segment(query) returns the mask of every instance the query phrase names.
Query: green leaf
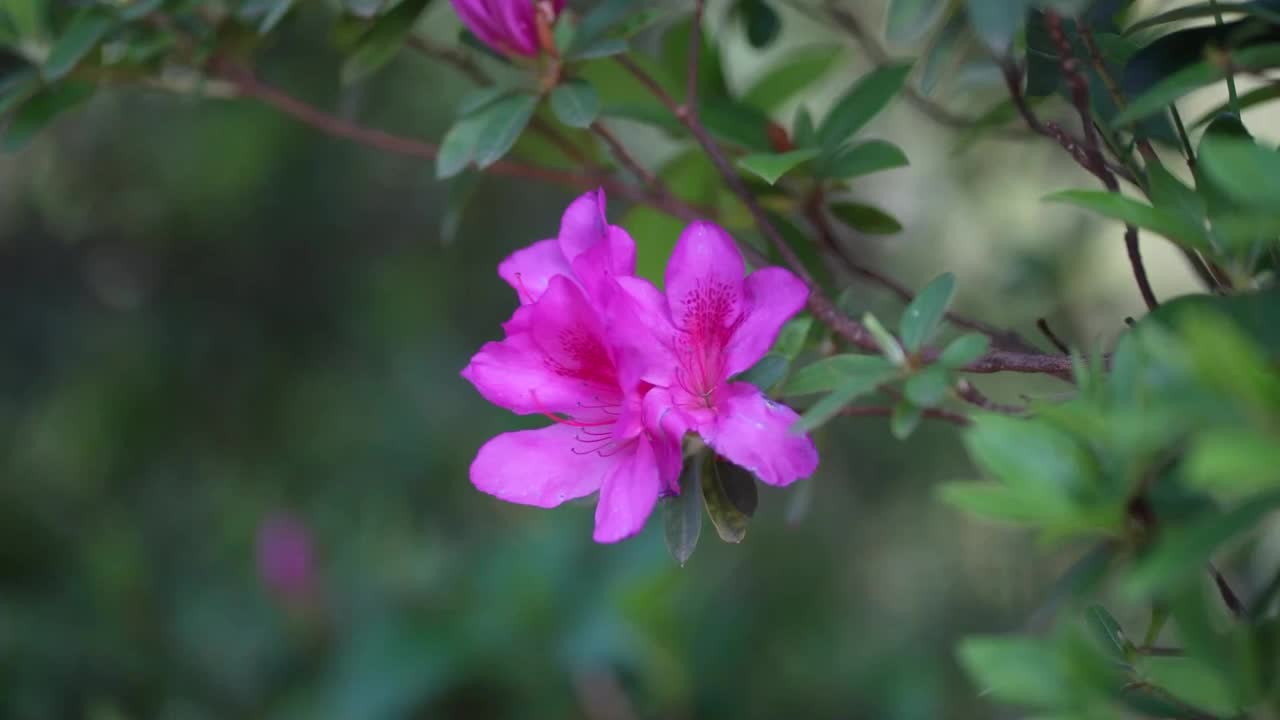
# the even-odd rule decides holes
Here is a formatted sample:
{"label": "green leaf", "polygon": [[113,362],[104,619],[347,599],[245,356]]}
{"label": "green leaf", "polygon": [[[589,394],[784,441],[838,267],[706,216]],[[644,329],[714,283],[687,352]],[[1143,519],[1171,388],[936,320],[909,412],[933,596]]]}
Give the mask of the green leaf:
{"label": "green leaf", "polygon": [[911,70],[911,63],[897,63],[879,67],[863,76],[837,101],[818,129],[818,138],[821,145],[830,150],[838,147],[880,113],[901,90]]}
{"label": "green leaf", "polygon": [[1161,25],[1175,22],[1205,18],[1211,18],[1220,13],[1247,11],[1254,3],[1232,3],[1211,1],[1198,3],[1176,8],[1147,17],[1131,25],[1124,30],[1125,35],[1132,35]]}
{"label": "green leaf", "polygon": [[456,110],[456,118],[465,118],[487,108],[495,102],[505,97],[516,93],[516,89],[508,86],[497,85],[474,89],[463,96]]}
{"label": "green leaf", "polygon": [[987,336],[977,333],[968,333],[957,338],[947,345],[938,358],[938,364],[951,369],[963,368],[985,354],[989,348],[990,340]]}
{"label": "green leaf", "polygon": [[482,115],[487,119],[480,130],[475,146],[475,163],[481,170],[500,160],[512,147],[529,122],[537,105],[538,97],[530,95],[513,95],[494,103]]}
{"label": "green leaf", "polygon": [[752,47],[759,49],[767,47],[777,38],[781,30],[781,21],[776,11],[767,3],[762,0],[742,0],[740,7],[748,40]]}
{"label": "green leaf", "polygon": [[821,175],[825,177],[847,179],[895,168],[907,166],[909,162],[904,152],[894,144],[881,140],[871,140],[852,145],[841,149],[838,154],[822,163]]}
{"label": "green leaf", "polygon": [[750,520],[749,516],[736,506],[725,485],[725,478],[721,473],[721,466],[713,453],[708,452],[704,455],[701,479],[703,501],[717,533],[724,542],[739,543],[744,539]]}
{"label": "green leaf", "polygon": [[748,518],[753,517],[758,505],[758,491],[754,475],[749,471],[724,459],[717,457],[716,462],[717,471],[726,496],[734,508]]}
{"label": "green leaf", "polygon": [[399,51],[416,21],[431,0],[403,0],[387,13],[377,18],[370,29],[361,37],[355,50],[344,62],[341,71],[341,83],[349,84],[366,77],[389,62]]}
{"label": "green leaf", "polygon": [[565,58],[571,60],[586,60],[610,57],[625,53],[630,49],[629,41],[624,38],[602,38],[590,44],[574,50]]}
{"label": "green leaf", "polygon": [[1003,701],[1048,708],[1068,706],[1071,699],[1072,690],[1063,683],[1058,670],[1060,662],[1046,640],[1016,636],[998,637],[966,637],[959,646],[958,657],[961,665],[984,693],[989,693]]}
{"label": "green leaf", "polygon": [[85,9],[76,15],[51,48],[42,68],[42,75],[49,81],[60,79],[73,69],[87,54],[97,47],[114,25],[114,18],[106,9],[94,6]]}
{"label": "green leaf", "polygon": [[0,115],[4,115],[40,90],[41,84],[39,73],[33,67],[24,67],[6,75],[0,82]]}
{"label": "green leaf", "polygon": [[778,337],[773,346],[773,352],[793,360],[797,357],[804,348],[814,323],[812,316],[806,314],[795,318],[787,322],[779,333]]}
{"label": "green leaf", "polygon": [[939,0],[892,0],[887,10],[885,36],[891,43],[912,43],[923,37],[940,14],[945,5]]}
{"label": "green leaf", "polygon": [[975,32],[985,45],[1000,56],[1006,55],[1011,48],[1013,39],[1025,22],[1030,0],[966,0],[969,20]]}
{"label": "green leaf", "polygon": [[955,287],[955,279],[951,273],[943,273],[928,284],[905,308],[899,321],[899,329],[903,345],[908,352],[918,352],[936,331],[951,301]]}
{"label": "green leaf", "polygon": [[669,552],[682,567],[692,555],[700,537],[702,522],[702,492],[700,476],[705,464],[701,457],[686,462],[680,477],[680,494],[664,499],[664,535]]}
{"label": "green leaf", "polygon": [[487,115],[481,114],[465,118],[454,124],[446,133],[442,140],[439,153],[436,159],[436,179],[446,179],[455,176],[469,165],[474,159],[480,134],[488,121]]}
{"label": "green leaf", "polygon": [[874,315],[869,312],[864,314],[862,322],[876,342],[885,358],[893,365],[900,367],[906,364],[906,356],[902,346],[897,339],[888,331]]}
{"label": "green leaf", "polygon": [[1085,618],[1091,630],[1099,641],[1102,647],[1115,657],[1124,660],[1133,649],[1133,645],[1128,639],[1118,621],[1101,605],[1093,604],[1088,607],[1085,612]]}
{"label": "green leaf", "polygon": [[1210,666],[1198,658],[1188,657],[1156,657],[1143,658],[1143,673],[1149,682],[1183,703],[1203,710],[1197,714],[1188,714],[1183,716],[1197,719],[1207,717],[1241,717],[1241,708],[1231,687],[1225,682],[1219,669]]}
{"label": "green leaf", "polygon": [[448,185],[445,209],[440,221],[440,235],[441,243],[446,246],[451,245],[456,241],[466,208],[479,183],[480,177],[479,173],[471,173],[454,178]]}
{"label": "green leaf", "polygon": [[1136,600],[1169,590],[1179,583],[1201,575],[1205,564],[1218,547],[1240,534],[1255,529],[1264,518],[1280,506],[1280,491],[1271,491],[1247,499],[1224,513],[1214,513],[1174,533],[1166,531],[1156,546],[1137,565],[1129,576],[1124,587],[1128,596]]}
{"label": "green leaf", "polygon": [[901,401],[895,405],[890,421],[890,432],[895,439],[904,440],[908,438],[919,425],[923,417],[922,409],[906,401]]}
{"label": "green leaf", "polygon": [[743,102],[766,111],[776,110],[789,100],[828,72],[842,56],[839,46],[821,46],[798,50],[764,74],[743,94]]}
{"label": "green leaf", "polygon": [[751,368],[740,375],[738,379],[743,382],[751,383],[762,391],[767,393],[785,377],[790,367],[791,360],[786,356],[775,352],[770,352],[763,357]]}
{"label": "green leaf", "polygon": [[1250,141],[1218,136],[1204,138],[1199,149],[1198,164],[1216,185],[1232,199],[1242,205],[1273,211],[1280,207],[1280,153],[1260,146]]}
{"label": "green leaf", "polygon": [[[1120,128],[1158,112],[1193,91],[1222,79],[1226,76],[1228,69],[1211,60],[1205,60],[1186,67],[1164,78],[1134,100],[1111,120],[1112,128]],[[1232,64],[1237,68],[1265,68],[1280,63],[1280,43],[1247,48],[1232,52]]]}
{"label": "green leaf", "polygon": [[266,34],[272,31],[287,14],[293,5],[293,0],[272,0],[267,10],[263,15],[261,21],[258,25],[257,30],[259,34]]}
{"label": "green leaf", "polygon": [[950,378],[945,368],[938,366],[930,366],[908,378],[904,386],[904,393],[906,397],[913,405],[925,408],[935,407],[943,401],[950,386]]}
{"label": "green leaf", "polygon": [[1150,194],[1153,205],[1162,212],[1173,214],[1190,228],[1205,228],[1207,221],[1207,207],[1204,199],[1156,161],[1148,163],[1147,172],[1150,183]]}
{"label": "green leaf", "polygon": [[1197,227],[1185,220],[1177,213],[1154,207],[1119,194],[1101,190],[1068,190],[1054,193],[1045,197],[1043,201],[1067,204],[1086,209],[1107,217],[1158,233],[1184,246],[1196,249],[1208,249],[1207,232],[1201,227]]}
{"label": "green leaf", "polygon": [[1260,432],[1233,428],[1210,431],[1199,436],[1194,442],[1186,462],[1185,473],[1189,486],[1211,492],[1218,498],[1236,500],[1256,492],[1269,490],[1280,486],[1280,438],[1269,436]]}
{"label": "green leaf", "polygon": [[872,355],[841,354],[821,359],[795,372],[785,385],[783,392],[783,396],[796,396],[834,391],[852,377],[874,376],[876,386],[896,375],[897,369],[883,357]]}
{"label": "green leaf", "polygon": [[1040,420],[1019,419],[996,415],[979,415],[965,435],[965,443],[974,462],[988,474],[1009,486],[1031,488],[1045,495],[1072,496],[1093,482],[1095,471],[1091,458],[1072,437]]}
{"label": "green leaf", "polygon": [[930,94],[944,75],[956,65],[967,45],[964,41],[967,36],[966,15],[958,11],[948,20],[930,48],[925,60],[919,83],[921,94]]}
{"label": "green leaf", "polygon": [[4,134],[3,147],[6,152],[14,152],[24,147],[37,134],[64,113],[87,101],[93,95],[94,84],[67,80],[57,85],[45,88],[35,93],[15,111]]}
{"label": "green leaf", "polygon": [[793,428],[793,432],[808,432],[819,427],[836,415],[854,400],[871,392],[881,385],[897,376],[897,369],[882,362],[878,367],[869,363],[853,372],[845,374],[833,391],[807,410]]}
{"label": "green leaf", "polygon": [[857,202],[843,201],[830,206],[830,210],[835,217],[846,225],[863,233],[877,235],[888,235],[900,232],[903,228],[899,221],[890,215],[875,207]]}
{"label": "green leaf", "polygon": [[1238,96],[1238,102],[1234,103],[1229,99],[1216,106],[1189,125],[1188,129],[1194,129],[1208,124],[1219,116],[1232,111],[1233,107],[1237,107],[1242,111],[1261,104],[1280,98],[1280,84],[1266,84]]}
{"label": "green leaf", "polygon": [[802,163],[812,159],[820,153],[818,149],[800,149],[778,154],[753,154],[742,157],[737,161],[740,167],[756,175],[772,186],[778,179]]}
{"label": "green leaf", "polygon": [[556,87],[551,93],[550,98],[551,109],[562,123],[572,128],[585,128],[590,126],[595,120],[599,111],[599,99],[593,84],[584,80],[570,80]]}

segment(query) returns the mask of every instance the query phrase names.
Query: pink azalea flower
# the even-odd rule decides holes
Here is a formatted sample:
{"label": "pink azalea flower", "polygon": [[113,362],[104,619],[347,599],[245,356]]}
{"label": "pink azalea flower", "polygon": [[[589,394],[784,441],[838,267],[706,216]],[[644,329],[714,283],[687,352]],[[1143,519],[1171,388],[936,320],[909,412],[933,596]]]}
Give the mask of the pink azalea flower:
{"label": "pink azalea flower", "polygon": [[[536,21],[537,10],[534,0],[452,0],[452,4],[463,24],[480,40],[500,53],[534,57],[539,54],[539,42]],[[558,15],[564,5],[564,0],[553,0],[549,6],[554,15]]]}
{"label": "pink azalea flower", "polygon": [[[766,484],[783,486],[814,473],[819,460],[810,437],[790,431],[798,417],[794,410],[769,400],[752,384],[727,380],[751,367],[768,351],[784,323],[803,308],[809,291],[800,279],[782,268],[762,268],[746,276],[742,255],[727,232],[711,222],[696,222],[685,228],[674,250],[665,274],[665,297],[626,278],[620,281],[634,300],[613,318],[617,334],[640,344],[627,343],[627,351],[643,356],[642,380],[667,388],[684,425],[699,434],[719,455],[752,472]],[[660,337],[661,342],[645,342],[645,337]]]}
{"label": "pink azalea flower", "polygon": [[505,325],[506,339],[484,345],[462,373],[488,401],[520,414],[545,414],[556,423],[546,428],[501,434],[482,446],[469,471],[476,488],[505,500],[540,507],[551,507],[599,491],[593,538],[599,542],[614,542],[639,533],[664,489],[675,486],[681,464],[680,431],[674,426],[669,393],[641,380],[643,358],[617,342],[606,320],[613,308],[625,308],[633,301],[615,280],[634,271],[634,243],[625,232],[604,222],[602,193],[592,192],[575,201],[564,214],[560,236],[518,251],[500,265],[500,274],[517,289],[522,305]]}

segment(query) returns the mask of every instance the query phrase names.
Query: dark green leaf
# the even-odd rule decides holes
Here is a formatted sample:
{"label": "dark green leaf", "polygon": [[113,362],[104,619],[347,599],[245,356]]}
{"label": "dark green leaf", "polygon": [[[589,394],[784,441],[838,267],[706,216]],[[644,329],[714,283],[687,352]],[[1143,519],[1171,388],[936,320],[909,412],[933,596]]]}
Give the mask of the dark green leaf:
{"label": "dark green leaf", "polygon": [[816,139],[816,131],[814,127],[812,117],[807,108],[802,105],[797,108],[793,124],[792,138],[793,144],[799,147],[808,147],[812,145]]}
{"label": "dark green leaf", "polygon": [[713,453],[705,453],[701,478],[703,500],[717,533],[723,541],[731,543],[741,542],[745,536],[750,518],[735,505],[726,488],[720,470],[720,465]]}
{"label": "dark green leaf", "polygon": [[567,126],[577,128],[587,128],[594,122],[599,110],[599,99],[593,85],[585,80],[570,80],[556,87],[550,95],[550,105],[559,120]]}
{"label": "dark green leaf", "polygon": [[1171,588],[1180,582],[1201,575],[1205,564],[1216,549],[1234,537],[1256,528],[1264,517],[1280,507],[1280,491],[1272,491],[1246,499],[1225,513],[1215,513],[1175,533],[1167,533],[1152,551],[1136,566],[1126,582],[1125,588],[1133,599],[1145,597]]}
{"label": "dark green leaf", "polygon": [[870,140],[843,148],[832,158],[822,163],[821,175],[832,178],[847,179],[890,169],[907,166],[909,162],[906,156],[900,148],[893,144],[883,140]]}
{"label": "dark green leaf", "polygon": [[530,95],[515,95],[503,99],[493,104],[482,114],[486,121],[480,129],[475,146],[475,163],[481,169],[488,167],[503,157],[515,143],[529,122],[537,105],[537,97]]}
{"label": "dark green leaf", "polygon": [[852,377],[872,376],[877,385],[896,374],[896,368],[883,357],[872,355],[841,354],[821,359],[795,372],[785,385],[783,393],[787,397],[834,391]]}
{"label": "dark green leaf", "polygon": [[59,37],[49,52],[42,69],[42,73],[47,80],[56,80],[61,78],[73,69],[87,54],[97,47],[114,25],[114,20],[110,12],[104,8],[93,6],[78,13]]}
{"label": "dark green leaf", "polygon": [[1011,47],[1013,39],[1025,22],[1027,11],[1030,6],[1030,0],[966,0],[969,20],[978,37],[993,51],[1000,56],[1007,54]]}
{"label": "dark green leaf", "polygon": [[899,329],[903,345],[908,352],[917,352],[935,333],[951,301],[955,287],[955,279],[951,273],[943,273],[928,284],[908,305],[904,310],[899,321]]}
{"label": "dark green leaf", "polygon": [[813,318],[809,315],[803,315],[787,322],[779,333],[773,347],[773,353],[781,355],[789,359],[795,359],[804,348],[809,335],[813,326]]}
{"label": "dark green leaf", "polygon": [[1239,95],[1236,104],[1228,99],[1204,114],[1198,119],[1192,123],[1188,127],[1192,129],[1206,125],[1222,114],[1230,112],[1235,107],[1243,110],[1280,98],[1280,84],[1266,84]]}
{"label": "dark green leaf", "polygon": [[909,377],[904,386],[904,393],[907,399],[914,405],[924,408],[936,407],[945,397],[950,384],[950,379],[945,368],[938,366],[931,366]]}
{"label": "dark green leaf", "polygon": [[293,0],[273,0],[263,15],[257,29],[259,34],[266,34],[273,30],[283,18],[287,15],[293,4]]}
{"label": "dark green leaf", "polygon": [[753,517],[758,505],[758,490],[754,476],[751,472],[728,461],[717,457],[717,472],[719,476],[727,498],[736,510],[749,518]]}
{"label": "dark green leaf", "polygon": [[837,101],[820,126],[818,136],[820,143],[829,150],[837,148],[881,112],[900,91],[911,69],[911,63],[898,63],[879,67],[864,75]]}
{"label": "dark green leaf", "polygon": [[886,16],[886,36],[889,41],[895,43],[910,43],[918,40],[925,35],[944,7],[944,3],[939,0],[891,0]]}
{"label": "dark green leaf", "polygon": [[629,43],[626,38],[606,37],[575,49],[565,56],[569,60],[585,60],[609,57],[625,53],[629,48]]}
{"label": "dark green leaf", "polygon": [[448,185],[446,208],[440,222],[441,243],[447,246],[455,242],[467,206],[479,183],[480,175],[475,172],[455,177]]}
{"label": "dark green leaf", "polygon": [[1176,212],[1153,207],[1119,194],[1106,191],[1078,190],[1066,190],[1046,196],[1044,201],[1064,203],[1090,210],[1101,215],[1156,232],[1187,247],[1207,250],[1207,234],[1205,230],[1186,221]]}
{"label": "dark green leaf", "polygon": [[899,440],[904,440],[910,436],[919,425],[923,417],[923,411],[918,407],[906,401],[902,401],[896,404],[890,419],[890,430],[893,437]]}
{"label": "dark green leaf", "polygon": [[768,392],[786,376],[790,366],[790,359],[784,355],[772,352],[767,354],[751,368],[740,375],[739,380],[753,384],[763,392]]}
{"label": "dark green leaf", "polygon": [[399,51],[417,19],[431,0],[403,0],[399,4],[375,20],[372,27],[361,37],[355,50],[344,62],[341,72],[342,83],[352,83],[367,76],[389,62]]}
{"label": "dark green leaf", "polygon": [[829,209],[835,217],[843,223],[854,229],[867,234],[882,235],[895,234],[903,229],[898,220],[881,210],[872,206],[854,202],[845,201],[831,205]]}
{"label": "dark green leaf", "polygon": [[686,462],[680,477],[680,494],[664,499],[664,535],[669,552],[682,567],[691,556],[699,540],[702,523],[702,490],[700,477],[705,464],[703,457],[695,457]]}
{"label": "dark green leaf", "polygon": [[938,358],[938,363],[944,367],[954,369],[962,368],[985,354],[991,342],[987,336],[977,333],[968,333],[957,338],[947,345]]}
{"label": "dark green leaf", "polygon": [[1280,207],[1280,154],[1249,141],[1218,137],[1206,137],[1200,144],[1198,160],[1199,165],[1218,187],[1237,203],[1265,210],[1275,210]]}
{"label": "dark green leaf", "polygon": [[779,178],[799,165],[819,155],[819,150],[810,148],[795,150],[778,154],[753,154],[739,158],[737,162],[740,167],[758,176],[770,185],[775,184]]}
{"label": "dark green leaf", "polygon": [[789,56],[760,77],[743,95],[743,102],[766,111],[774,111],[830,70],[841,56],[840,49],[834,46],[820,46],[800,50]]}
{"label": "dark green leaf", "polygon": [[517,93],[516,89],[508,86],[495,85],[487,87],[478,88],[467,93],[459,103],[455,114],[459,119],[467,117],[487,108],[495,102],[505,97]]}
{"label": "dark green leaf", "polygon": [[[1226,68],[1211,60],[1205,60],[1186,67],[1164,78],[1134,100],[1112,120],[1111,125],[1115,128],[1123,127],[1159,111],[1191,92],[1226,77]],[[1280,64],[1280,44],[1270,44],[1243,49],[1232,53],[1232,62],[1236,68],[1265,68]]]}
{"label": "dark green leaf", "polygon": [[41,88],[40,74],[32,67],[24,67],[6,75],[0,82],[0,116],[8,113],[11,109],[24,102]]}
{"label": "dark green leaf", "polygon": [[1236,3],[1210,1],[1171,9],[1143,19],[1125,29],[1125,33],[1131,35],[1161,25],[1175,22],[1205,18],[1211,18],[1220,13],[1247,12],[1257,4],[1252,2]]}
{"label": "dark green leaf", "polygon": [[920,91],[926,95],[932,93],[938,82],[957,63],[966,45],[963,41],[966,36],[967,27],[965,14],[957,11],[947,22],[931,46],[925,58],[924,66],[919,81]]}
{"label": "dark green leaf", "polygon": [[1207,211],[1205,200],[1194,190],[1183,183],[1156,161],[1148,163],[1147,170],[1150,187],[1150,194],[1153,205],[1162,212],[1175,215],[1189,228],[1205,228],[1207,221]]}
{"label": "dark green leaf", "polygon": [[1133,645],[1126,637],[1120,625],[1108,611],[1100,605],[1095,604],[1088,607],[1085,612],[1085,618],[1091,630],[1104,649],[1114,656],[1124,660],[1133,649]]}
{"label": "dark green leaf", "polygon": [[3,145],[6,152],[14,152],[24,147],[35,135],[46,127],[62,114],[85,102],[92,96],[95,88],[92,84],[68,80],[54,86],[46,88],[32,95],[14,113],[4,136]]}
{"label": "dark green leaf", "polygon": [[441,179],[450,178],[462,171],[474,160],[478,141],[481,133],[489,119],[487,114],[483,113],[460,120],[447,131],[442,141],[436,160],[436,178]]}
{"label": "dark green leaf", "polygon": [[742,0],[740,8],[748,40],[752,47],[759,49],[767,47],[776,39],[781,30],[781,21],[776,11],[767,3],[762,0]]}

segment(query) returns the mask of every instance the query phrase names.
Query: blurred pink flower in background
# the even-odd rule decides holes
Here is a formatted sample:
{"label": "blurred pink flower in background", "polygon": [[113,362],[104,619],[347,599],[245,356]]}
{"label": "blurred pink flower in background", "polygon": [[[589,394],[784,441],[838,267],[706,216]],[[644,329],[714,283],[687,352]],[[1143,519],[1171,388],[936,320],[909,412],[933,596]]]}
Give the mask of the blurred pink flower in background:
{"label": "blurred pink flower in background", "polygon": [[541,47],[537,25],[537,12],[549,12],[548,24],[561,12],[565,0],[549,0],[537,3],[532,0],[452,0],[452,4],[463,24],[480,40],[500,53],[533,57],[538,55]]}
{"label": "blurred pink flower in background", "polygon": [[312,534],[300,518],[292,514],[283,512],[274,514],[264,519],[258,527],[256,552],[259,578],[273,595],[290,604],[307,603],[314,596],[316,581],[315,555]]}

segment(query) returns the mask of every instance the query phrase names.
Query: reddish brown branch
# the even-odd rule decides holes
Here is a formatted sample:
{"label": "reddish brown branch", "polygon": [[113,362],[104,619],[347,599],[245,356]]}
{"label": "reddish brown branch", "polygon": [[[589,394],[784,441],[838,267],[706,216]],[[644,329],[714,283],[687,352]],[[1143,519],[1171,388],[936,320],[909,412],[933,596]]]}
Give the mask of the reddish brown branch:
{"label": "reddish brown branch", "polygon": [[1014,415],[1021,415],[1027,413],[1027,408],[1023,406],[1004,404],[993,401],[966,380],[961,379],[956,382],[955,391],[961,399],[970,404],[988,411]]}

